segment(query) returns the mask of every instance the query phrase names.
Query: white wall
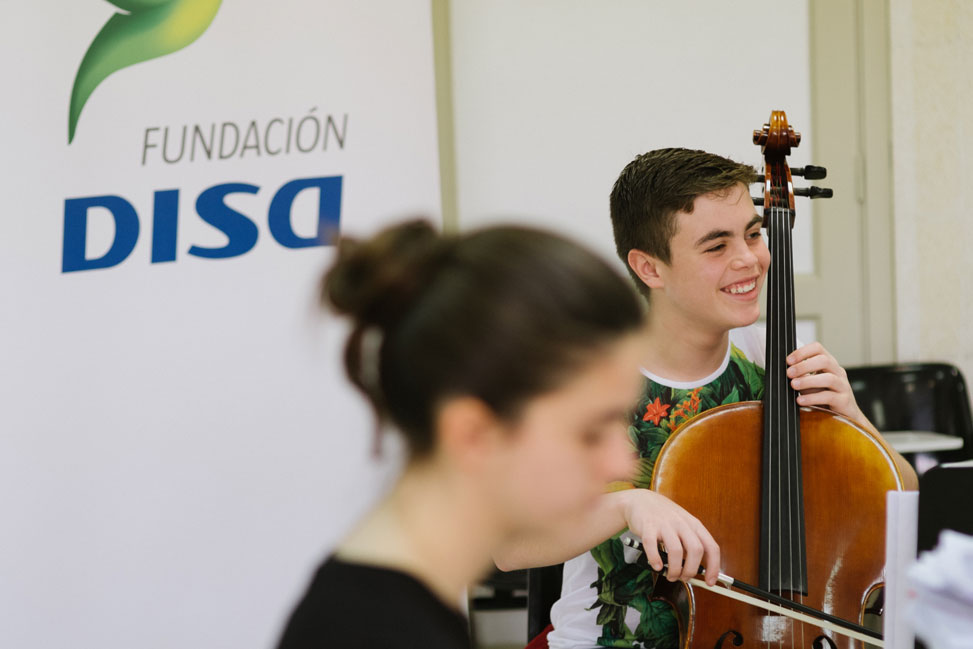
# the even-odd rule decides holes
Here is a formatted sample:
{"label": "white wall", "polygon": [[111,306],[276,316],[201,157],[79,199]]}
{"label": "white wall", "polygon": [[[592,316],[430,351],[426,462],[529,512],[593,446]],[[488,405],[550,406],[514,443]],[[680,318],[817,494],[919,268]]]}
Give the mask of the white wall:
{"label": "white wall", "polygon": [[973,377],[973,343],[969,334],[973,313],[973,301],[969,298],[973,264],[970,247],[973,242],[973,221],[970,217],[973,195],[969,180],[973,172],[973,112],[973,81],[968,66],[973,57],[973,4],[946,0],[892,0],[890,7],[892,62],[892,130],[894,187],[897,348],[900,361],[941,360],[958,364],[969,382]]}
{"label": "white wall", "polygon": [[[451,4],[458,205],[460,226],[466,228],[513,216],[575,236],[615,260],[608,210],[608,196],[618,173],[634,156],[657,147],[680,146],[705,149],[760,167],[760,149],[752,144],[751,133],[769,118],[771,109],[783,109],[797,131],[811,127],[807,3],[758,0],[731,3],[649,2],[566,2],[562,0],[466,0]],[[810,210],[804,200],[795,238],[797,272],[812,271]],[[790,159],[794,165],[813,160],[807,139]]]}

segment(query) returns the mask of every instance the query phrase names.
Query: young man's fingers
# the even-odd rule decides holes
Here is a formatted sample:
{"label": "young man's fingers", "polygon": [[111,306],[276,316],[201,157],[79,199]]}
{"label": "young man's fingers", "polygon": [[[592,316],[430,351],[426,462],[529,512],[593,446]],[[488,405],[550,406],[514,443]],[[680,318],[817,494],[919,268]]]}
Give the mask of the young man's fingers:
{"label": "young man's fingers", "polygon": [[705,582],[711,586],[715,585],[716,581],[721,570],[721,559],[719,546],[713,537],[701,522],[697,521],[697,532],[704,548],[704,552],[702,563],[705,573]]}
{"label": "young man's fingers", "polygon": [[804,375],[791,380],[791,386],[796,390],[803,392],[807,390],[832,390],[837,391],[841,384],[840,379],[835,375],[827,372],[821,373]]}
{"label": "young man's fingers", "polygon": [[787,356],[786,362],[792,365],[808,358],[821,354],[822,352],[826,353],[822,345],[817,342],[812,342],[796,349]]}
{"label": "young man's fingers", "polygon": [[821,373],[832,373],[836,374],[840,371],[840,367],[834,359],[829,356],[823,355],[816,355],[790,365],[787,369],[787,374],[790,378],[794,378]]}
{"label": "young man's fingers", "polygon": [[661,536],[661,532],[658,525],[658,519],[651,518],[647,520],[643,518],[637,519],[629,519],[628,523],[630,531],[641,539],[644,554],[651,568],[656,571],[660,571],[664,568],[664,563],[659,552],[658,544]]}
{"label": "young man's fingers", "polygon": [[668,558],[668,567],[666,571],[666,576],[669,581],[675,581],[680,578],[682,573],[683,559],[683,550],[681,542],[674,530],[669,529],[662,532],[661,539],[666,551]]}
{"label": "young man's fingers", "polygon": [[803,393],[798,396],[798,403],[802,406],[824,406],[831,407],[835,401],[836,393],[828,390],[818,390],[806,393]]}
{"label": "young man's fingers", "polygon": [[697,575],[702,565],[702,561],[704,553],[704,547],[702,543],[695,534],[691,534],[683,540],[686,556],[680,578],[685,581]]}
{"label": "young man's fingers", "polygon": [[853,402],[845,395],[831,390],[820,390],[805,394],[801,394],[798,398],[798,403],[802,406],[817,406],[826,407],[837,413],[848,417],[853,420],[857,419],[858,415],[857,407],[853,406]]}
{"label": "young man's fingers", "polygon": [[657,540],[658,537],[656,532],[649,534],[639,536],[642,540],[643,551],[650,566],[657,572],[661,571],[664,567],[664,563],[659,552]]}

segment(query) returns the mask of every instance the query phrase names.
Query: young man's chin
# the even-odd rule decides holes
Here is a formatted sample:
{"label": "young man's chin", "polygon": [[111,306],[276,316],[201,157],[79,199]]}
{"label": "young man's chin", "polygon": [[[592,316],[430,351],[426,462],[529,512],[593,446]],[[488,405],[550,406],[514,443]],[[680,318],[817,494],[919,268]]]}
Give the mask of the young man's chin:
{"label": "young man's chin", "polygon": [[754,324],[760,317],[759,303],[754,309],[742,310],[726,319],[726,326],[727,330],[748,326]]}

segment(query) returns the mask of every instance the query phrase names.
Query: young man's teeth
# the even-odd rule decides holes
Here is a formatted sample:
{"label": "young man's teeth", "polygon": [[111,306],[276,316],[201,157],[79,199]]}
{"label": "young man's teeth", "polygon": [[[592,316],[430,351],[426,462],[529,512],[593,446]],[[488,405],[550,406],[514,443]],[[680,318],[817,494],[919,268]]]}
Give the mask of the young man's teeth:
{"label": "young man's teeth", "polygon": [[728,290],[731,294],[738,294],[748,292],[752,290],[755,286],[755,282],[751,282],[744,285],[738,285],[730,287]]}

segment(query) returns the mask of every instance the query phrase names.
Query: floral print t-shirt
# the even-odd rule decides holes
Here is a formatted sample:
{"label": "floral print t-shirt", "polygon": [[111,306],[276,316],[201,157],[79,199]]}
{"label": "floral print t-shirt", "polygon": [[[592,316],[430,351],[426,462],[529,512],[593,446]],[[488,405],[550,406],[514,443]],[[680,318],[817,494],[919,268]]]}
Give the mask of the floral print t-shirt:
{"label": "floral print t-shirt", "polygon": [[[554,629],[547,638],[551,649],[617,647],[675,649],[678,644],[678,628],[671,608],[664,602],[651,600],[656,575],[635,562],[641,553],[621,543],[622,532],[586,553],[565,563],[561,597],[550,612]],[[756,325],[732,331],[726,356],[720,368],[710,376],[692,383],[670,381],[644,371],[646,381],[641,397],[632,415],[629,432],[639,455],[639,471],[633,482],[635,487],[648,488],[659,451],[673,430],[692,417],[718,405],[762,399],[764,383],[764,330]]]}

